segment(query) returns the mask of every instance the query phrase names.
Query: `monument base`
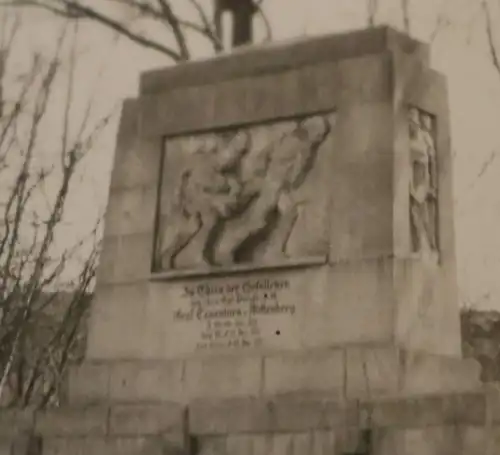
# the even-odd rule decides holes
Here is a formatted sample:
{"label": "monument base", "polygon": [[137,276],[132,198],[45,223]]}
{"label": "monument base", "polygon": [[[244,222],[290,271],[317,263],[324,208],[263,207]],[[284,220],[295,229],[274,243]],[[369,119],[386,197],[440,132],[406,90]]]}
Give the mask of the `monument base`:
{"label": "monument base", "polygon": [[254,455],[304,455],[336,455],[359,454],[382,455],[430,455],[448,453],[467,455],[492,455],[500,452],[500,395],[496,388],[484,386],[470,392],[348,400],[333,399],[330,395],[305,395],[301,397],[249,398],[235,398],[228,400],[198,400],[187,407],[173,403],[102,404],[91,406],[75,406],[42,412],[5,410],[0,413],[0,453],[31,455],[72,455],[85,453],[91,455],[140,455],[167,454],[228,455],[236,453],[246,453]]}
{"label": "monument base", "polygon": [[69,381],[69,395],[71,404],[86,404],[100,402],[172,401],[187,404],[199,399],[261,398],[305,394],[322,394],[337,399],[357,399],[384,396],[467,391],[480,386],[480,365],[473,359],[465,359],[408,351],[389,346],[350,346],[338,348],[262,355],[233,355],[210,357],[193,357],[180,360],[162,361],[87,361],[71,370]]}

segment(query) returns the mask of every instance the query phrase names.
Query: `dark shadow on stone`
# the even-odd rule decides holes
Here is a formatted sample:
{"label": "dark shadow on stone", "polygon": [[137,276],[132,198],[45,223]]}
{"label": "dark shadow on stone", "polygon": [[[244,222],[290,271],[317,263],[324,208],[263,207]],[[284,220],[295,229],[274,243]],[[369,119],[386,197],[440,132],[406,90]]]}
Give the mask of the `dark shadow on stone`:
{"label": "dark shadow on stone", "polygon": [[221,235],[224,230],[224,220],[218,220],[210,233],[204,246],[203,252],[203,256],[207,262],[211,265],[215,265],[215,261],[214,256],[215,247]]}
{"label": "dark shadow on stone", "polygon": [[250,262],[254,260],[255,251],[258,246],[268,240],[272,232],[277,226],[279,219],[279,215],[277,209],[275,208],[266,215],[265,224],[264,228],[251,235],[239,245],[235,252],[235,263],[241,263]]}

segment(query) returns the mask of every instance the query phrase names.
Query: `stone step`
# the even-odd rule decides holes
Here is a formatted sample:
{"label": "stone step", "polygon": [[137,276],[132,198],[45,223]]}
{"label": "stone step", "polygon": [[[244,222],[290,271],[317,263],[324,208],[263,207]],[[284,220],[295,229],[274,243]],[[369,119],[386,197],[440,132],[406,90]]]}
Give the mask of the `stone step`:
{"label": "stone step", "polygon": [[39,455],[175,455],[184,453],[182,448],[171,443],[172,442],[162,436],[150,436],[146,437],[80,437],[48,438],[44,439],[43,453]]}
{"label": "stone step", "polygon": [[0,455],[45,455],[50,454],[64,455],[137,454],[182,453],[187,442],[186,431],[186,412],[183,406],[173,403],[137,403],[129,404],[73,406],[41,411],[27,410],[23,411],[9,410],[0,410]]}
{"label": "stone step", "polygon": [[473,359],[463,359],[401,350],[390,346],[353,346],[349,347],[263,355],[230,356],[154,362],[140,361],[88,361],[71,370],[69,380],[69,399],[72,404],[84,403],[149,401],[153,402],[174,401],[187,404],[197,399],[213,398],[218,399],[234,398],[242,396],[267,397],[291,393],[306,392],[328,393],[340,399],[360,398],[398,393],[419,394],[470,390],[480,386],[480,365]]}
{"label": "stone step", "polygon": [[169,436],[169,440],[178,444],[183,443],[185,430],[186,412],[183,406],[173,403],[162,403],[156,404],[142,403],[134,404],[114,404],[113,406],[99,405],[65,407],[37,413],[34,428],[35,433],[49,437],[58,437],[63,438],[69,436],[103,437],[107,436],[118,437],[130,437],[161,434]]}
{"label": "stone step", "polygon": [[[353,454],[363,430],[370,430],[376,435],[393,433],[410,434],[425,433],[429,429],[439,432],[452,428],[491,429],[500,429],[500,390],[491,385],[469,392],[345,400],[339,400],[327,394],[305,394],[289,395],[267,399],[246,398],[225,400],[197,400],[187,408],[177,404],[153,404],[143,403],[132,405],[121,404],[97,406],[76,406],[33,413],[8,411],[0,412],[0,455],[153,455],[157,454],[186,455],[196,449],[195,453],[229,455],[243,451],[250,455],[279,455],[288,446],[290,455],[305,453],[316,455],[343,455],[347,449]],[[417,455],[414,451],[403,452],[381,451],[373,455]],[[337,441],[352,433],[339,452]],[[463,455],[487,453],[483,451],[468,452],[464,450]],[[456,439],[456,434],[451,431],[446,438]],[[480,443],[488,441],[481,433]],[[310,451],[300,452],[310,446]]]}

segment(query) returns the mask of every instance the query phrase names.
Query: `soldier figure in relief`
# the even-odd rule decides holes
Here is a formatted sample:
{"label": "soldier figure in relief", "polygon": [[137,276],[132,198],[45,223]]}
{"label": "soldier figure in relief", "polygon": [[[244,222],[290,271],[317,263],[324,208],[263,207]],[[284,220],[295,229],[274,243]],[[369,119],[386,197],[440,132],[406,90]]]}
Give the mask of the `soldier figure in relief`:
{"label": "soldier figure in relief", "polygon": [[436,225],[436,213],[437,196],[436,153],[432,129],[432,119],[429,115],[421,113],[415,108],[410,108],[409,117],[411,173],[410,188],[410,213],[414,235],[414,250],[421,252],[437,252]]}
{"label": "soldier figure in relief", "polygon": [[222,147],[215,136],[206,139],[199,150],[195,151],[194,161],[190,168],[182,174],[181,180],[170,215],[171,219],[166,223],[164,232],[160,236],[160,264],[162,269],[170,269],[175,268],[175,260],[178,254],[189,244],[194,242],[199,246],[196,250],[198,256],[191,261],[199,265],[208,264],[204,252],[208,239],[218,220],[227,216],[238,201],[241,188],[240,184],[233,174],[234,169],[248,149],[249,138],[246,134],[238,133]]}
{"label": "soldier figure in relief", "polygon": [[300,208],[306,201],[298,200],[294,194],[301,185],[314,165],[319,146],[323,143],[331,128],[331,119],[320,115],[300,121],[291,121],[267,132],[264,145],[258,146],[256,137],[251,145],[250,134],[245,132],[229,135],[212,135],[205,139],[182,175],[173,206],[159,238],[157,265],[163,270],[219,265],[230,265],[240,262],[251,261],[255,255],[265,260],[278,260],[287,256],[286,246],[299,215]]}
{"label": "soldier figure in relief", "polygon": [[252,202],[244,214],[234,223],[228,222],[217,246],[215,254],[215,260],[217,264],[229,265],[234,263],[236,250],[246,240],[262,231],[267,226],[269,213],[276,211],[279,220],[275,230],[273,240],[267,247],[264,258],[275,260],[286,256],[286,244],[299,214],[299,206],[306,201],[298,201],[293,198],[293,191],[301,185],[313,164],[318,147],[324,140],[329,132],[330,125],[326,119],[319,116],[300,121],[290,133],[282,135],[268,146],[261,157],[260,164],[253,167],[247,176],[243,178],[243,194],[246,199],[253,198]]}

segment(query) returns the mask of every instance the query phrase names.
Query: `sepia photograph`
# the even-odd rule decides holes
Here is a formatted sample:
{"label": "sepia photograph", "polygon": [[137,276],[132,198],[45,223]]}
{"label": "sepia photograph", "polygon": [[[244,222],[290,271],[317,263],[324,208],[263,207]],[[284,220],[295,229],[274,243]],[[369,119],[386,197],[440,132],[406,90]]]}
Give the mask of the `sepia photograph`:
{"label": "sepia photograph", "polygon": [[500,183],[500,60],[500,0],[0,0],[0,455],[500,455]]}

